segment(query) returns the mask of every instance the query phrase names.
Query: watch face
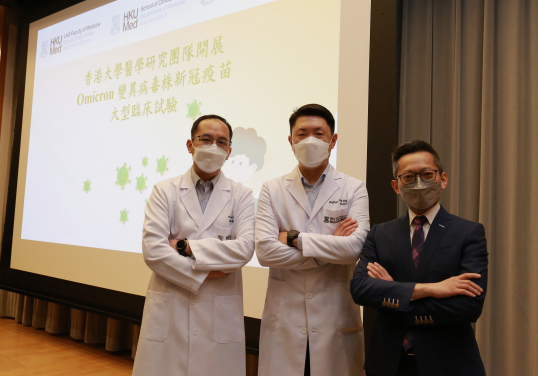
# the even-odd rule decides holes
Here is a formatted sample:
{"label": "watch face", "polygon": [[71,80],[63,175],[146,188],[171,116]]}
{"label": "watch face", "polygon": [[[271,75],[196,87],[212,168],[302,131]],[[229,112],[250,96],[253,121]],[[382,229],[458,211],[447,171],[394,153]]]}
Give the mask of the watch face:
{"label": "watch face", "polygon": [[292,230],[287,233],[287,236],[293,238],[298,236],[299,235],[299,231],[295,230]]}
{"label": "watch face", "polygon": [[180,239],[176,244],[176,249],[179,250],[184,250],[186,247],[186,241],[184,239]]}

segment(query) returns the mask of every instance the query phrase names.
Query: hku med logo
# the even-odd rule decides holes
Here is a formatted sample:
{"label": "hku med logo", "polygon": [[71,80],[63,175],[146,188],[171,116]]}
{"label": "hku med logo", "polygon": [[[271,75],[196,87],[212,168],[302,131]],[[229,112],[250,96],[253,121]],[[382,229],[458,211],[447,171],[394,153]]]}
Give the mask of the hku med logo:
{"label": "hku med logo", "polygon": [[50,55],[56,54],[61,52],[63,36],[57,36],[59,37],[52,38],[50,41]]}
{"label": "hku med logo", "polygon": [[137,8],[125,13],[124,12],[123,23],[123,32],[137,28],[138,24],[138,8]]}

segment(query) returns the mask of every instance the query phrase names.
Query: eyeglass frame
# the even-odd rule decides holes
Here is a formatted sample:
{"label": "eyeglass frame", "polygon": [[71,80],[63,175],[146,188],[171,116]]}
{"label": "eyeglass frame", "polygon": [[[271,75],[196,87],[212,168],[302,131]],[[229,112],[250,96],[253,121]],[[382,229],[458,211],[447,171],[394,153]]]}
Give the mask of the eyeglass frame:
{"label": "eyeglass frame", "polygon": [[[438,172],[439,172],[438,168],[437,170],[424,170],[418,173],[403,173],[397,176],[396,179],[396,181],[399,177],[401,183],[404,185],[406,185],[413,184],[416,180],[416,176],[419,175],[420,175],[425,172],[431,172],[431,171],[435,172],[434,177],[433,179],[429,180],[423,179],[421,175],[421,179],[425,181],[434,181],[436,178]],[[402,175],[414,175],[414,177],[413,181],[408,183],[404,183],[401,178]]]}
{"label": "eyeglass frame", "polygon": [[[225,140],[229,142],[229,144],[227,147],[228,150],[232,145],[232,140],[227,139],[223,137],[216,139],[207,134],[203,134],[192,138],[191,140],[193,143],[195,139],[198,138],[203,137],[207,137],[212,139],[211,143],[207,145],[211,145],[214,143],[212,142],[217,142],[217,145],[219,148],[218,144],[218,140]],[[201,143],[200,139],[199,142]]]}

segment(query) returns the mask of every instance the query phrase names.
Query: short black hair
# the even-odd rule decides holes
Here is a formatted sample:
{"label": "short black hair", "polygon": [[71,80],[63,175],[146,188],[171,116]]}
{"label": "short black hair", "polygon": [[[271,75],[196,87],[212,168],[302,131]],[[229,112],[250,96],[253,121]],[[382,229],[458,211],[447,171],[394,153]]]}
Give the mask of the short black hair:
{"label": "short black hair", "polygon": [[434,148],[428,142],[421,140],[416,140],[405,142],[394,149],[391,154],[392,160],[392,166],[394,179],[397,179],[398,166],[398,162],[403,156],[414,153],[421,152],[426,152],[430,153],[433,157],[435,163],[439,170],[439,174],[443,174],[443,168],[438,154]]}
{"label": "short black hair", "polygon": [[220,116],[212,114],[208,115],[205,115],[198,118],[193,124],[191,130],[191,138],[193,138],[197,131],[199,125],[203,120],[212,119],[217,119],[221,121],[227,125],[229,132],[229,139],[231,142],[233,135],[233,133],[231,125],[229,124],[227,120]]}
{"label": "short black hair", "polygon": [[331,112],[326,108],[318,104],[308,104],[296,109],[295,109],[289,119],[290,129],[290,135],[292,132],[292,130],[298,118],[304,116],[317,116],[323,118],[327,123],[331,131],[331,134],[334,134],[335,126],[335,121],[333,116]]}

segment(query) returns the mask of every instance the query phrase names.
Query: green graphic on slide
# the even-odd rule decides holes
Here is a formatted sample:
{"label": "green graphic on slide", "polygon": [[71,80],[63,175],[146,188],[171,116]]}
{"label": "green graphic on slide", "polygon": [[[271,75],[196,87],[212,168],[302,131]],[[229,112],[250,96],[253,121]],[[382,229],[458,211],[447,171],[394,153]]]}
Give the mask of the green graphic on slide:
{"label": "green graphic on slide", "polygon": [[194,102],[190,104],[187,105],[188,109],[188,112],[187,117],[191,118],[192,120],[196,120],[196,118],[200,115],[201,115],[200,109],[201,103],[198,103],[195,99]]}
{"label": "green graphic on slide", "polygon": [[140,177],[137,177],[136,186],[135,190],[136,189],[140,191],[141,194],[143,190],[147,188],[146,183],[147,177],[144,177],[143,173]]}
{"label": "green graphic on slide", "polygon": [[167,162],[168,162],[168,158],[166,158],[163,154],[163,157],[159,159],[157,159],[157,170],[155,170],[163,175],[166,172],[164,171],[168,171]]}
{"label": "green graphic on slide", "polygon": [[129,212],[125,209],[122,211],[120,211],[120,220],[124,225],[127,220],[128,222],[128,214]]}
{"label": "green graphic on slide", "polygon": [[145,167],[148,165],[148,157],[144,157],[142,160],[142,166]]}
{"label": "green graphic on slide", "polygon": [[129,176],[129,172],[131,168],[126,166],[126,163],[124,163],[124,166],[117,168],[117,178],[116,185],[118,185],[122,187],[123,190],[125,186],[125,184],[130,183]]}
{"label": "green graphic on slide", "polygon": [[91,186],[91,182],[88,178],[88,180],[84,182],[84,187],[83,189],[87,194],[89,190],[91,190],[90,184]]}

